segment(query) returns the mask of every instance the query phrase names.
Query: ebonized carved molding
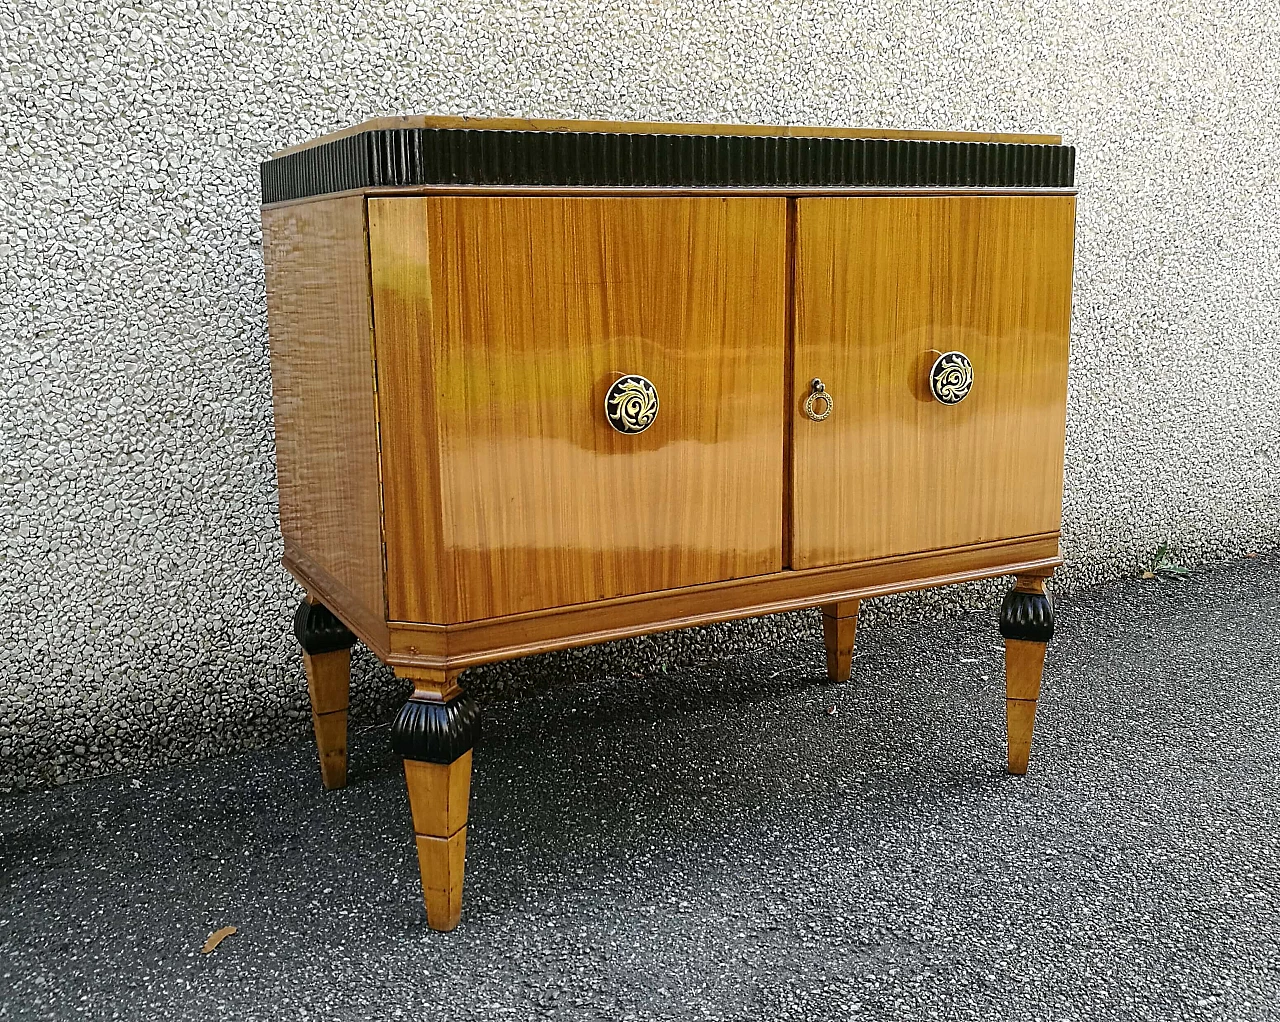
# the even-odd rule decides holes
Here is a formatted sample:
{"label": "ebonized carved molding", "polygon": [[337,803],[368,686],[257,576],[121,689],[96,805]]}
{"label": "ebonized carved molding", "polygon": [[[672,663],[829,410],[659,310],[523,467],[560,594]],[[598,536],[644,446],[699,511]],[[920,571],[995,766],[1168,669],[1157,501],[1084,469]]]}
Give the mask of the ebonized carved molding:
{"label": "ebonized carved molding", "polygon": [[1066,188],[1074,186],[1075,148],[1064,145],[790,136],[666,134],[578,131],[511,131],[487,129],[368,129],[261,163],[262,203],[269,204],[337,192],[382,187],[449,186],[701,188],[913,187]]}
{"label": "ebonized carved molding", "polygon": [[356,637],[324,604],[312,604],[303,600],[294,614],[294,633],[303,650],[310,655],[318,655],[350,648],[356,641]]}
{"label": "ebonized carved molding", "polygon": [[1052,601],[1048,593],[1029,592],[1015,588],[1006,595],[1002,605],[1000,619],[1000,634],[1007,639],[1046,643],[1052,639],[1054,632],[1054,617]]}
{"label": "ebonized carved molding", "polygon": [[451,763],[472,748],[479,735],[480,723],[479,705],[465,690],[446,702],[412,699],[405,704],[392,725],[391,736],[393,748],[402,758],[441,764]]}

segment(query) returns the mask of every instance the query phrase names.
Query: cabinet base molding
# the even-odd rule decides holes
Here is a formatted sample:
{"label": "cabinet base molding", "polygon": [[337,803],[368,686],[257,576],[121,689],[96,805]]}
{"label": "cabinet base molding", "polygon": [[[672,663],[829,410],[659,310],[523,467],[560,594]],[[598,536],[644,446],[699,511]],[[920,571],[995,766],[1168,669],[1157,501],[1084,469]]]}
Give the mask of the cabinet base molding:
{"label": "cabinet base molding", "polygon": [[726,582],[478,621],[449,624],[389,621],[389,648],[373,650],[385,662],[399,669],[461,669],[538,653],[567,649],[683,628],[862,600],[868,598],[1007,575],[1048,576],[1062,563],[1056,533],[1010,541],[871,561],[856,565],[781,572]]}

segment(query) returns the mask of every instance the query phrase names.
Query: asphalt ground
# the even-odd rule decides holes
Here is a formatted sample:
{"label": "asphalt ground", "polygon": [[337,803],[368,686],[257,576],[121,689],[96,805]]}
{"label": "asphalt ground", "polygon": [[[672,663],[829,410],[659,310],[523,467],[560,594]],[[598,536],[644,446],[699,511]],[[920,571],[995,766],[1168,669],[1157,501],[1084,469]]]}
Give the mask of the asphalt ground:
{"label": "asphalt ground", "polygon": [[[134,776],[115,776],[0,799],[0,1018],[242,1019],[1280,1019],[1280,560],[1273,553],[1172,579],[1130,580],[1060,598],[1028,777],[1004,775],[1002,657],[995,612],[928,625],[863,629],[851,684],[824,683],[820,643],[811,631],[774,648],[660,672],[585,680],[491,704],[475,754],[463,923],[452,935],[429,932],[421,908],[405,787],[384,725],[352,735],[349,788],[323,793],[309,742]],[[205,937],[227,924],[239,931],[203,955]]]}

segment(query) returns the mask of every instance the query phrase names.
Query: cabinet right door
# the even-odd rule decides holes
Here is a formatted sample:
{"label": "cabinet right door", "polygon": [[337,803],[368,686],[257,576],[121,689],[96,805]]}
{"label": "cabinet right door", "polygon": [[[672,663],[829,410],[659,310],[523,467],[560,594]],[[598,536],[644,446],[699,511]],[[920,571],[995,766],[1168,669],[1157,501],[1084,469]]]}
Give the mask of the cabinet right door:
{"label": "cabinet right door", "polygon": [[[804,198],[797,202],[790,548],[791,568],[808,568],[1059,532],[1061,515],[1075,202],[1071,195]],[[961,352],[973,373],[967,396],[950,405],[935,398],[930,376],[941,355]],[[941,396],[953,400],[967,381],[964,360],[951,358],[959,367],[946,379],[946,363],[937,367]],[[817,378],[831,402],[817,398],[805,409]]]}

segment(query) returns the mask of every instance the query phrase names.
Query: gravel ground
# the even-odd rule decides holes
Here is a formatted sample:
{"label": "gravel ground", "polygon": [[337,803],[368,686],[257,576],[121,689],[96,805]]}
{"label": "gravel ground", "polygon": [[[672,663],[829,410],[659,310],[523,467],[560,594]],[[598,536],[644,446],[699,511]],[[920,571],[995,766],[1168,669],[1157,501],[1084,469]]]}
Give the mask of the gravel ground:
{"label": "gravel ground", "polygon": [[[1001,662],[993,612],[938,624],[864,629],[851,685],[825,685],[814,638],[673,671],[580,681],[490,706],[475,761],[466,903],[458,932],[431,934],[420,911],[406,797],[384,725],[353,735],[350,788],[323,794],[309,744],[0,798],[0,1018],[223,1019],[509,1018],[1058,1019],[1280,1018],[1280,762],[1280,556],[1265,555],[1172,580],[1131,581],[1078,593],[1061,604],[1029,776],[1003,775]],[[211,954],[199,953],[206,935],[225,924],[240,928]]]}

